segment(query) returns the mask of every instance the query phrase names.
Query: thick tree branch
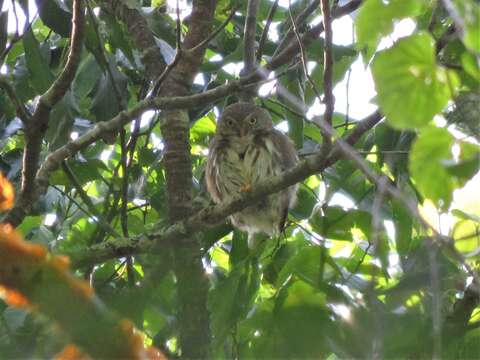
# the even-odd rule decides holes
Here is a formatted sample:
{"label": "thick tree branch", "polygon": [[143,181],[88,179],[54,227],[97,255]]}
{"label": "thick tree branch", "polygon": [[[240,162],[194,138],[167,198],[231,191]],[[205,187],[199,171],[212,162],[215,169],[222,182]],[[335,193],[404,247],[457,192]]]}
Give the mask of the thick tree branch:
{"label": "thick tree branch", "polygon": [[246,18],[244,30],[244,70],[245,74],[249,74],[255,69],[256,65],[255,51],[256,45],[256,36],[257,18],[257,14],[259,7],[259,0],[248,0]]}
{"label": "thick tree branch", "polygon": [[119,19],[124,22],[128,30],[129,34],[133,39],[136,46],[141,51],[141,58],[142,62],[145,66],[148,78],[153,80],[159,77],[167,66],[156,43],[155,38],[150,29],[146,20],[139,10],[129,7],[121,0],[101,0],[100,3],[102,7]]}
{"label": "thick tree branch", "polygon": [[[230,202],[206,207],[187,219],[178,222],[166,229],[155,230],[141,236],[102,244],[77,252],[67,253],[71,259],[74,267],[78,267],[95,264],[109,259],[138,253],[151,252],[153,248],[165,250],[167,244],[174,245],[176,241],[187,236],[192,233],[197,233],[207,228],[214,226],[223,221],[230,215],[243,209],[270,194],[281,190],[303,180],[312,175],[320,172],[332,165],[341,158],[340,152],[332,150],[331,154],[318,154],[308,157],[295,167],[281,175],[273,177],[257,185],[253,191],[246,193]],[[384,117],[377,111],[361,121],[343,141],[352,145],[359,140],[362,135],[377,124]]]}
{"label": "thick tree branch", "polygon": [[[241,72],[241,76],[247,76],[250,74],[254,73],[257,67],[256,62],[256,38],[257,18],[257,14],[259,7],[259,0],[248,0],[246,12],[246,18],[244,28],[243,58],[244,66]],[[247,102],[252,102],[256,94],[256,88],[252,88],[248,89],[245,89],[240,95],[241,100]]]}
{"label": "thick tree branch", "polygon": [[228,25],[235,14],[235,13],[238,8],[235,5],[231,10],[231,11],[229,15],[220,26],[216,29],[214,31],[198,44],[193,47],[193,48],[189,49],[189,51],[194,52],[201,48],[205,47]]}
{"label": "thick tree branch", "polygon": [[[75,0],[73,4],[72,31],[70,46],[70,49],[65,67],[58,77],[47,91],[40,97],[39,104],[51,109],[54,105],[60,101],[68,90],[75,76],[81,57],[81,52],[83,43],[85,23],[85,7],[84,0]],[[41,110],[36,109],[36,112]]]}
{"label": "thick tree branch", "polygon": [[[208,282],[204,272],[201,256],[201,246],[196,236],[191,236],[187,238],[179,238],[173,249],[174,265],[174,272],[177,280],[179,337],[182,357],[188,359],[204,359],[211,357],[211,343],[209,313],[207,307]],[[161,130],[165,146],[163,160],[165,171],[169,221],[173,223],[189,216],[191,212],[192,196],[192,164],[189,140],[190,122],[187,111],[183,109],[163,111],[161,115]],[[188,31],[181,47],[177,32],[177,54],[182,47],[182,51],[177,64],[166,77],[159,91],[159,96],[180,96],[189,94],[195,77],[203,61],[205,50],[205,46],[196,47],[211,34],[216,2],[214,0],[193,0]],[[177,15],[177,25],[179,20]]]}
{"label": "thick tree branch", "polygon": [[22,178],[21,190],[14,208],[8,214],[5,221],[17,226],[22,221],[25,215],[30,209],[32,204],[36,199],[35,194],[36,190],[35,185],[35,180],[38,167],[43,138],[47,128],[51,111],[54,105],[59,102],[71,85],[80,61],[84,31],[85,14],[84,13],[84,0],[75,0],[73,4],[72,33],[69,53],[66,65],[61,73],[51,86],[40,98],[37,106],[31,118],[25,128],[25,141],[23,161]]}
{"label": "thick tree branch", "polygon": [[[298,44],[295,40],[290,46],[276,56],[263,68],[241,80],[231,82],[200,94],[185,96],[175,96],[167,98],[161,97],[142,101],[135,107],[128,111],[120,113],[112,119],[106,122],[96,124],[94,128],[50,154],[39,170],[37,182],[40,186],[36,188],[35,193],[31,196],[31,200],[24,202],[8,214],[8,221],[14,226],[18,225],[29,212],[32,204],[45,192],[48,185],[48,177],[50,173],[59,167],[62,161],[101,138],[102,134],[118,129],[142,114],[145,110],[158,109],[189,109],[211,103],[223,97],[239,92],[246,86],[251,86],[265,78],[269,72],[290,61],[292,57],[299,50]],[[151,43],[144,39],[151,38],[154,43],[153,36],[146,27],[146,31],[151,35],[137,34],[145,41],[136,40],[137,46],[150,56],[142,57],[146,67],[156,69],[155,73],[161,74],[164,68],[154,61],[158,58],[152,54],[155,54],[161,58],[157,45],[153,45],[157,51],[151,53],[147,50],[140,47]],[[146,21],[136,10],[132,13],[128,8],[121,6],[120,2],[105,1],[104,5],[108,8],[115,10],[115,14],[122,18],[134,28],[135,20]],[[340,17],[357,9],[362,2],[359,0],[353,0],[342,7],[337,8],[333,13],[333,17]],[[303,41],[310,41],[323,31],[323,23],[314,27],[302,37]],[[198,58],[198,48],[195,44],[191,49],[195,49],[190,56]],[[183,78],[178,80],[183,83]],[[154,73],[152,79],[156,78]]]}

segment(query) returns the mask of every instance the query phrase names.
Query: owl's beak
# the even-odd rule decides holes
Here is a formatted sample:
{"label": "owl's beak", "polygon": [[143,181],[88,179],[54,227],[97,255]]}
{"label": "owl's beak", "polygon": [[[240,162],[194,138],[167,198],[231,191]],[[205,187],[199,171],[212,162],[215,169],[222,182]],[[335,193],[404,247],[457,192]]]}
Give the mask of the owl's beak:
{"label": "owl's beak", "polygon": [[247,126],[242,126],[240,129],[240,137],[244,137],[248,134],[249,130]]}

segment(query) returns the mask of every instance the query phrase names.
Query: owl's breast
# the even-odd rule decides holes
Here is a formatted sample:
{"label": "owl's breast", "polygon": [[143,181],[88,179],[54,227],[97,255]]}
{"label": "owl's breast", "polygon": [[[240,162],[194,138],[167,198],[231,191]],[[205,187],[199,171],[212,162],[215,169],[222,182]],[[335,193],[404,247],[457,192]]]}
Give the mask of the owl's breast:
{"label": "owl's breast", "polygon": [[223,175],[234,175],[238,180],[230,178],[234,182],[240,180],[243,185],[248,184],[252,185],[263,180],[267,177],[276,175],[280,173],[282,169],[278,163],[279,154],[273,142],[267,137],[257,138],[250,138],[248,142],[238,142],[226,149]]}

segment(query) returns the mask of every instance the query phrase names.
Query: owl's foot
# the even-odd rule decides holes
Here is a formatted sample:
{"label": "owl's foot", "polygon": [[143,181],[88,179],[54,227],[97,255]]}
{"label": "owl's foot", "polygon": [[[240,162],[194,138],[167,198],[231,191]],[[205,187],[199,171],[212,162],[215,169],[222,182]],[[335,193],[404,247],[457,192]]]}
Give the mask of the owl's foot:
{"label": "owl's foot", "polygon": [[242,185],[239,190],[240,190],[241,193],[250,192],[252,189],[251,184],[244,184],[246,185]]}

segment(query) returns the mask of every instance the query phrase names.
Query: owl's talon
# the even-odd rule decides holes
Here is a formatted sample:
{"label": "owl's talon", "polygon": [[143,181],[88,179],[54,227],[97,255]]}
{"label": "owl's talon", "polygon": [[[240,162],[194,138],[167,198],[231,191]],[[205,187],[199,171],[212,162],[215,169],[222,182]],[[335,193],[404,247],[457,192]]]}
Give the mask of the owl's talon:
{"label": "owl's talon", "polygon": [[252,188],[250,184],[245,184],[240,187],[240,192],[242,193],[249,192],[253,189]]}

